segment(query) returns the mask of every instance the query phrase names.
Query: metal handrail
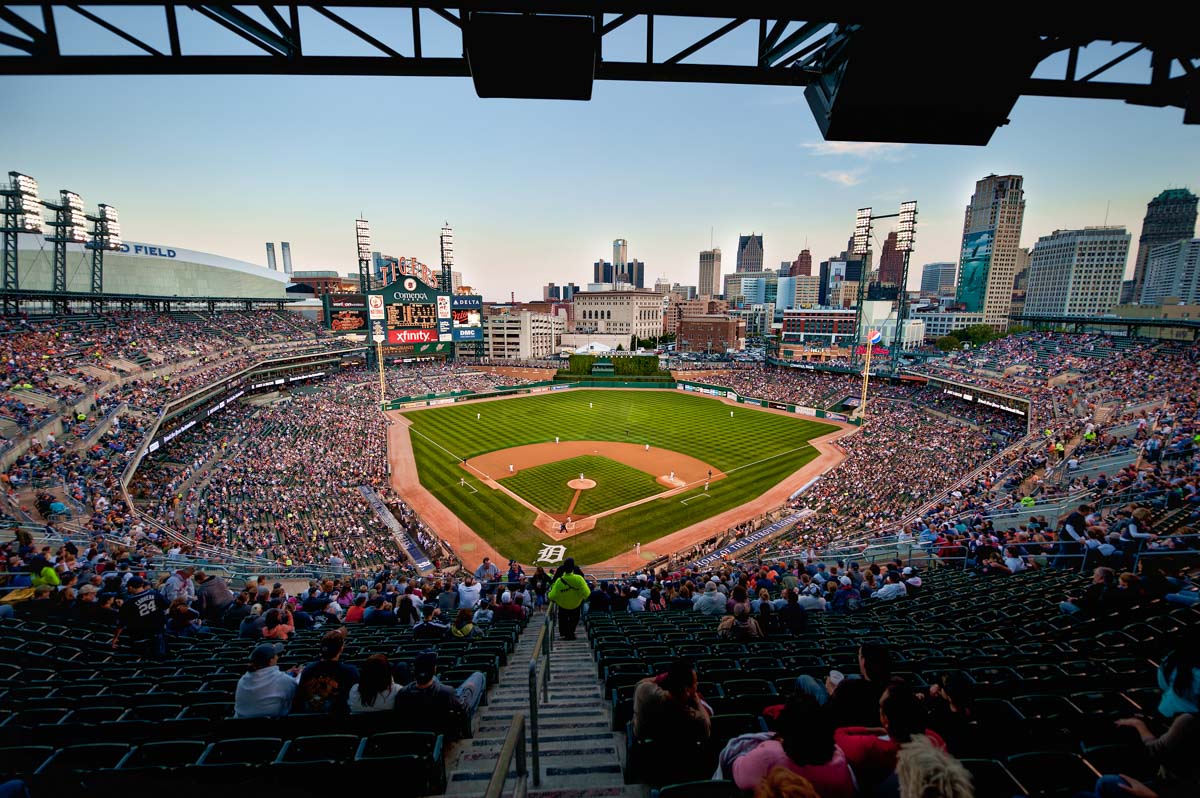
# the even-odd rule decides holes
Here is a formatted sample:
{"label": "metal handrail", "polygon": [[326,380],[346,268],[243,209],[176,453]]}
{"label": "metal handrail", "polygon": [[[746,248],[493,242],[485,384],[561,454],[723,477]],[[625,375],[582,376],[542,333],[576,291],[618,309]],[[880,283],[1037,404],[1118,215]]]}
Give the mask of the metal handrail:
{"label": "metal handrail", "polygon": [[525,713],[516,712],[497,758],[496,764],[484,794],[484,798],[501,798],[511,762],[515,755],[517,767],[516,780],[511,794],[513,798],[525,798],[527,790],[528,769],[527,771],[525,744]]}
{"label": "metal handrail", "polygon": [[530,734],[534,787],[540,786],[540,775],[538,729],[538,665],[540,659],[543,663],[542,688],[542,701],[549,702],[550,668],[550,660],[554,627],[556,618],[555,605],[551,604],[548,610],[538,635],[528,669],[530,708]]}

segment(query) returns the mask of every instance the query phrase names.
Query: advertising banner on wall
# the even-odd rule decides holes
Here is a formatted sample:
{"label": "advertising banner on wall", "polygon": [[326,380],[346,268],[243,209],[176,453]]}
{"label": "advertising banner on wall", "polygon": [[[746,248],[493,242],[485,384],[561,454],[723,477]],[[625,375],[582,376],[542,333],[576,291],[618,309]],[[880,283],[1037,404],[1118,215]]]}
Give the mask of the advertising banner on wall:
{"label": "advertising banner on wall", "polygon": [[330,323],[331,329],[338,332],[362,332],[366,330],[368,322],[366,313],[360,310],[334,310]]}
{"label": "advertising banner on wall", "polygon": [[369,318],[372,320],[380,320],[384,319],[384,297],[381,295],[373,294],[368,297]]}
{"label": "advertising banner on wall", "polygon": [[433,329],[389,329],[387,332],[387,342],[393,344],[437,343],[438,339],[437,332]]}
{"label": "advertising banner on wall", "polygon": [[984,301],[994,235],[994,230],[984,230],[965,235],[961,255],[961,272],[957,296],[960,302],[965,304],[967,312],[982,312]]}

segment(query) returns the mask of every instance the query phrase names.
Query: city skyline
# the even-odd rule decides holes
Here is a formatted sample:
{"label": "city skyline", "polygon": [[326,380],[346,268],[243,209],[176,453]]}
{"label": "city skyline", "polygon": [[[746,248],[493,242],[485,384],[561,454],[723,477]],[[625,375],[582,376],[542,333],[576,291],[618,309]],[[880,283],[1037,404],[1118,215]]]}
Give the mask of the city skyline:
{"label": "city skyline", "polygon": [[[859,206],[892,213],[902,200],[917,199],[921,211],[908,287],[918,287],[922,263],[959,260],[963,213],[976,181],[990,173],[1024,175],[1027,206],[1020,242],[1024,248],[1056,229],[1121,224],[1137,238],[1148,201],[1170,186],[1200,188],[1200,129],[1182,126],[1175,111],[1096,101],[1023,98],[987,148],[822,142],[799,92],[782,87],[603,84],[590,104],[477,99],[466,81],[321,78],[23,77],[0,80],[23,127],[0,131],[4,165],[38,178],[48,198],[63,187],[79,192],[90,208],[101,201],[118,207],[128,239],[212,252],[265,265],[264,241],[289,241],[296,270],[355,271],[354,218],[371,220],[375,249],[439,267],[439,227],[448,220],[455,232],[455,270],[487,298],[538,297],[546,282],[586,284],[594,261],[619,237],[647,264],[646,282],[695,283],[698,253],[711,245],[735,255],[739,235],[763,234],[765,266],[793,260],[808,247],[816,264],[843,250]],[[599,192],[615,161],[636,178],[636,192]],[[90,122],[85,147],[73,125],[63,124],[62,88],[70,80],[73,116]],[[619,112],[638,119],[640,124],[615,128],[603,122]],[[768,122],[748,136],[741,121],[749,115]],[[890,227],[880,224],[871,247],[879,253]],[[455,120],[414,124],[407,109],[421,107],[421,120]],[[371,107],[372,125],[360,123],[363,105]],[[689,121],[701,117],[715,121],[699,129]]]}

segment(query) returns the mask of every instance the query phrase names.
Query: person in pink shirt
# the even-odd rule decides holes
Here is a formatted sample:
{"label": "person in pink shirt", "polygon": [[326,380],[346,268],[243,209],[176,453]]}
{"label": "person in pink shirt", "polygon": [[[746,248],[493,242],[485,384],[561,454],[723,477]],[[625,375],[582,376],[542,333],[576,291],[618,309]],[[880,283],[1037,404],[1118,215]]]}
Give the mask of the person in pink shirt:
{"label": "person in pink shirt", "polygon": [[828,707],[820,706],[808,693],[798,692],[790,698],[779,718],[777,733],[732,762],[732,777],[740,790],[754,790],[775,767],[782,767],[808,780],[822,798],[855,798],[856,782],[845,755],[835,742],[835,722]]}
{"label": "person in pink shirt", "polygon": [[894,772],[900,747],[919,735],[925,735],[935,748],[945,751],[947,746],[939,735],[926,727],[926,716],[924,708],[909,686],[900,681],[893,681],[880,698],[880,715],[881,727],[846,727],[836,729],[835,736],[836,744],[843,751],[860,784],[868,795]]}
{"label": "person in pink shirt", "polygon": [[291,613],[285,609],[271,609],[266,613],[265,625],[262,632],[262,638],[269,639],[287,640],[294,629],[294,625]]}

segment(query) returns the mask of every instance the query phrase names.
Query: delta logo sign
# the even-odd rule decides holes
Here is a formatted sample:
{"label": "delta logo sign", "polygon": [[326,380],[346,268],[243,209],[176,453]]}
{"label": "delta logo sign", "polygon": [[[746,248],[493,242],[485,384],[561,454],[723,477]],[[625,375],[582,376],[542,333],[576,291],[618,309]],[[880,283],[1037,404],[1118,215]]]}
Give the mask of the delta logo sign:
{"label": "delta logo sign", "polygon": [[435,343],[438,341],[438,334],[436,330],[432,329],[401,329],[397,330],[388,330],[387,337],[388,344],[402,344]]}

